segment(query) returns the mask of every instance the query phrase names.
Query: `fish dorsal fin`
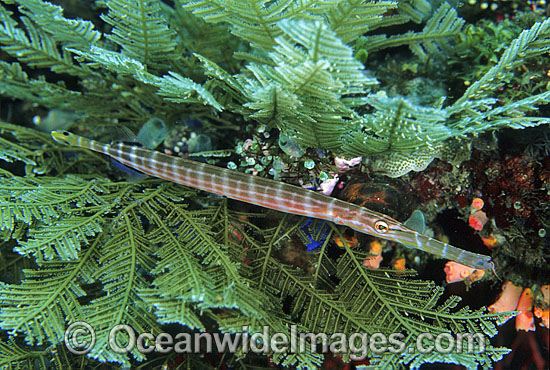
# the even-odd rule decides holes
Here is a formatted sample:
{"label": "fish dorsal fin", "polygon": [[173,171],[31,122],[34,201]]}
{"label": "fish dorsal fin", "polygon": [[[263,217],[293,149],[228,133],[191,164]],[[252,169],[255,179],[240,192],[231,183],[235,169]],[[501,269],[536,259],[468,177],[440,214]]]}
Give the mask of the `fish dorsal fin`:
{"label": "fish dorsal fin", "polygon": [[419,210],[415,210],[411,215],[403,224],[404,226],[421,234],[424,234],[426,229],[425,218],[424,214]]}
{"label": "fish dorsal fin", "polygon": [[117,130],[116,134],[113,133],[111,143],[112,144],[122,143],[128,145],[134,145],[139,147],[143,147],[145,146],[131,130],[124,126],[120,126]]}

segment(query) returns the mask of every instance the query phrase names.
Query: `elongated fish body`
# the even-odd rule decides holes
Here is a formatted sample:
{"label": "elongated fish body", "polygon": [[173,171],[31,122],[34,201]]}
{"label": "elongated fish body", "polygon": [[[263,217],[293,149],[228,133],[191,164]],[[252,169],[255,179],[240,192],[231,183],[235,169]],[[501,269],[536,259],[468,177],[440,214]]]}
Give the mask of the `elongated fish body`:
{"label": "elongated fish body", "polygon": [[396,242],[478,269],[488,269],[493,267],[490,257],[463,250],[439,241],[406,227],[400,222],[380,213],[309,190],[292,185],[256,176],[249,175],[219,167],[167,155],[160,152],[122,143],[106,144],[84,138],[65,131],[54,131],[51,136],[58,142],[90,149],[108,156],[126,165],[149,175],[252,204],[283,212],[326,220],[349,227],[360,232]]}

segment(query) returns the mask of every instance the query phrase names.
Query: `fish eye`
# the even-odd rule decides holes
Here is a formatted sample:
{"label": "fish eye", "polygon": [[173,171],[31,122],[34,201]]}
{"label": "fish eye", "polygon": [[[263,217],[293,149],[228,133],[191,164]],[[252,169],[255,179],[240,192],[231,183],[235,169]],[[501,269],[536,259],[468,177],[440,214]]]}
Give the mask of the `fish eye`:
{"label": "fish eye", "polygon": [[386,233],[389,229],[388,223],[382,220],[379,220],[375,222],[374,227],[377,232],[382,233]]}

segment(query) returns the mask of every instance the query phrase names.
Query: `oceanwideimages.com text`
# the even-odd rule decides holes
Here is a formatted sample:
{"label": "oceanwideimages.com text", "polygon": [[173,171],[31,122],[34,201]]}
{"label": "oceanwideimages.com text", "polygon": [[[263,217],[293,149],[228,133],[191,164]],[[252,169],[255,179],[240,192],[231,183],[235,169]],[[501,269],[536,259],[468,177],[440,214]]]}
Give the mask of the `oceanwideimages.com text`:
{"label": "oceanwideimages.com text", "polygon": [[[248,326],[242,326],[242,332],[229,334],[213,333],[161,333],[157,335],[150,333],[136,333],[129,325],[118,325],[110,329],[108,341],[110,349],[117,353],[126,353],[135,349],[144,354],[153,352],[162,353],[210,353],[214,352],[271,353],[304,353],[310,348],[318,352],[339,354],[350,353],[353,360],[362,360],[372,354],[395,353],[402,353],[406,351],[410,353],[484,353],[487,338],[481,333],[461,333],[454,335],[443,333],[436,335],[429,333],[422,333],[416,337],[416,343],[410,345],[405,334],[401,333],[386,334],[382,333],[354,333],[350,334],[336,333],[331,334],[298,332],[295,325],[291,326],[290,334],[277,332],[271,334],[269,326],[264,326],[262,332],[251,333]],[[77,322],[70,325],[65,332],[65,345],[74,354],[87,354],[93,349],[97,339],[95,331],[90,325],[84,322]]]}

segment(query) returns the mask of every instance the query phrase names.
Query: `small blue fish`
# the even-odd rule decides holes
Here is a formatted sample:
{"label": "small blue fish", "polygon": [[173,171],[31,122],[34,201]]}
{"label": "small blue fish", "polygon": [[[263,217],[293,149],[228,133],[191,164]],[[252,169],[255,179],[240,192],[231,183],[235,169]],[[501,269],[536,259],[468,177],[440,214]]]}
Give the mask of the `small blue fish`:
{"label": "small blue fish", "polygon": [[326,241],[327,236],[330,230],[330,228],[325,221],[320,221],[315,219],[309,218],[299,229],[303,232],[299,234],[302,240],[307,246],[307,251],[310,252],[322,246]]}

